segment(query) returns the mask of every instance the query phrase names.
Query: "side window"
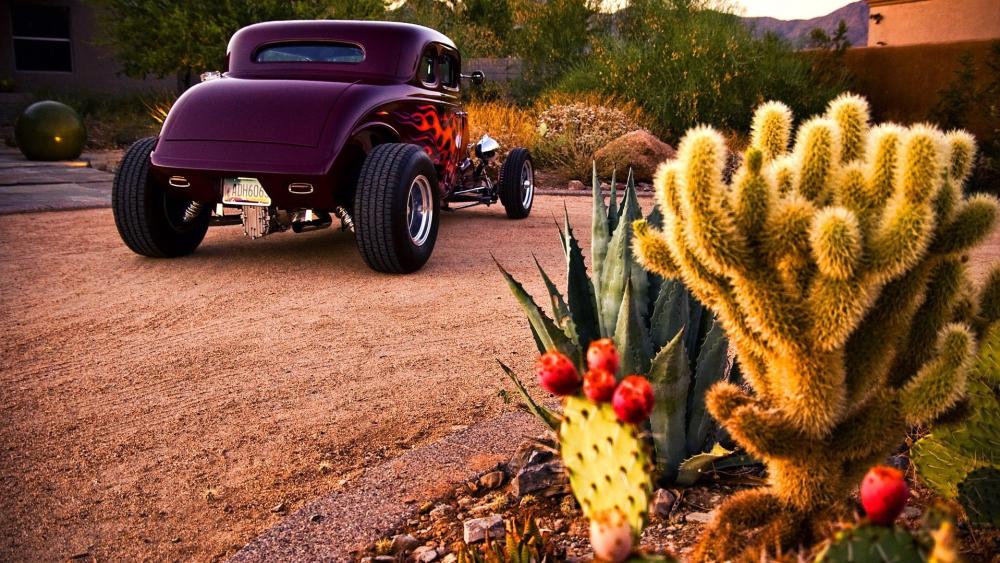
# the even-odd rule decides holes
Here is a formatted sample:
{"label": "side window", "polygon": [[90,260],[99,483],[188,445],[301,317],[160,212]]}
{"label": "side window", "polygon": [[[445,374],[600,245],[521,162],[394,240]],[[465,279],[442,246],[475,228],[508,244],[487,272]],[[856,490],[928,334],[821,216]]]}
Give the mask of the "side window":
{"label": "side window", "polygon": [[420,65],[418,69],[418,76],[421,82],[428,84],[434,84],[436,81],[436,57],[433,49],[429,49],[421,56]]}
{"label": "side window", "polygon": [[439,73],[442,85],[448,88],[458,88],[459,84],[459,72],[457,59],[454,55],[446,53],[439,60]]}

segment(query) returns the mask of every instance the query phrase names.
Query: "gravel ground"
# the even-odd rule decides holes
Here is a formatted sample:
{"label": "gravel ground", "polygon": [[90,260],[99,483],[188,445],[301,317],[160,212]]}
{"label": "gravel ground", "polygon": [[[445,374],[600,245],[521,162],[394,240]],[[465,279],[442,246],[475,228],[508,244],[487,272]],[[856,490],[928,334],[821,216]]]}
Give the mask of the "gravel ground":
{"label": "gravel ground", "polygon": [[[378,275],[365,268],[349,234],[329,230],[299,235],[285,233],[254,242],[244,238],[240,227],[215,227],[195,255],[172,261],[143,259],[129,252],[118,239],[110,209],[0,216],[0,479],[0,560],[63,560],[77,555],[104,560],[223,559],[307,501],[328,493],[356,472],[508,409],[495,395],[504,382],[494,357],[528,372],[534,352],[527,324],[490,258],[491,252],[534,292],[544,291],[530,258],[533,252],[554,276],[564,268],[552,215],[562,214],[563,198],[540,197],[529,220],[510,222],[498,206],[446,215],[433,259],[418,274],[402,277]],[[580,226],[589,225],[589,198],[566,198],[571,217]]]}
{"label": "gravel ground", "polygon": [[[540,197],[530,219],[511,223],[499,208],[464,211],[445,217],[434,258],[419,274],[403,277],[378,276],[363,266],[350,235],[331,230],[248,241],[237,226],[212,229],[196,255],[170,262],[133,256],[119,241],[109,209],[0,216],[0,477],[0,560],[59,560],[73,557],[124,560],[223,559],[309,500],[329,493],[361,470],[509,409],[495,395],[504,382],[493,360],[498,357],[527,373],[534,354],[526,323],[489,258],[491,252],[538,296],[543,290],[530,258],[532,253],[559,280],[564,266],[552,216],[561,214],[564,201],[581,238],[588,238],[590,198]],[[1000,255],[1000,235],[996,235],[971,259],[977,279]]]}

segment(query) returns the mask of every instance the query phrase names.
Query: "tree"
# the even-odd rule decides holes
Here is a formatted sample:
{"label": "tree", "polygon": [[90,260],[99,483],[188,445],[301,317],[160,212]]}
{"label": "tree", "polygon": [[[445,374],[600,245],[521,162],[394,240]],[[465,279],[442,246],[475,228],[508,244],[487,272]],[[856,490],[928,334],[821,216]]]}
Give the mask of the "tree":
{"label": "tree", "polygon": [[110,47],[127,75],[135,77],[177,75],[183,88],[189,86],[198,72],[223,68],[228,40],[237,30],[251,24],[269,20],[309,19],[331,16],[346,19],[381,17],[385,9],[381,0],[256,0],[249,2],[238,0],[223,0],[208,2],[201,0],[88,0],[97,7],[105,35],[99,39],[100,43]]}
{"label": "tree", "polygon": [[518,53],[525,62],[529,74],[534,81],[546,82],[582,60],[586,54],[590,39],[588,27],[590,17],[596,13],[599,2],[592,0],[548,0],[541,2],[535,1],[526,2],[524,6],[524,19],[518,43]]}
{"label": "tree", "polygon": [[386,12],[386,5],[384,0],[330,0],[325,4],[329,5],[324,15],[333,18],[345,20],[380,20],[385,18]]}

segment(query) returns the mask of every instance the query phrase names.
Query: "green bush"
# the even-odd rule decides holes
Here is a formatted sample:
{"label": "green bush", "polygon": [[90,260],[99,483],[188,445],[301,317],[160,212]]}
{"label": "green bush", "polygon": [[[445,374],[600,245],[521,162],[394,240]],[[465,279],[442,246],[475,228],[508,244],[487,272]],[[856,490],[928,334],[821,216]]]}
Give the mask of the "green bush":
{"label": "green bush", "polygon": [[813,76],[813,66],[808,55],[796,54],[788,42],[771,35],[758,38],[735,15],[710,9],[704,0],[634,0],[630,6],[617,14],[617,31],[594,38],[591,55],[561,78],[557,89],[572,91],[599,91],[639,102],[657,125],[657,134],[674,141],[685,130],[700,123],[710,123],[722,129],[748,130],[750,120],[744,109],[768,99],[784,99],[798,114],[807,115],[820,111],[844,86],[839,78],[820,80]]}

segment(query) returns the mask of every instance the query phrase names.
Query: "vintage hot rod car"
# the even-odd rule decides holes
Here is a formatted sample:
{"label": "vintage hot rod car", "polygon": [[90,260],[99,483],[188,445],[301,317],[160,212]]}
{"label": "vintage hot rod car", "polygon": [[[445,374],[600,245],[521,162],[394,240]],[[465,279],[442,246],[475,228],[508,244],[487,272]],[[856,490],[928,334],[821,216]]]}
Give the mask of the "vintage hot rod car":
{"label": "vintage hot rod car", "polygon": [[482,83],[483,74],[461,75],[461,56],[450,39],[430,29],[401,23],[330,21],[264,22],[244,28],[233,35],[227,50],[227,72],[187,90],[173,105],[158,136],[137,141],[126,153],[115,177],[112,208],[120,235],[130,249],[148,257],[176,257],[194,252],[212,224],[240,224],[251,239],[289,229],[297,232],[330,226],[334,214],[345,228],[353,231],[362,257],[376,271],[399,273],[416,271],[429,259],[436,240],[440,212],[458,201],[467,206],[501,202],[509,218],[527,218],[534,198],[534,172],[530,153],[521,147],[511,150],[501,166],[497,183],[490,180],[486,167],[500,145],[487,135],[475,144],[476,160],[467,157],[467,116],[460,102],[461,79]]}

